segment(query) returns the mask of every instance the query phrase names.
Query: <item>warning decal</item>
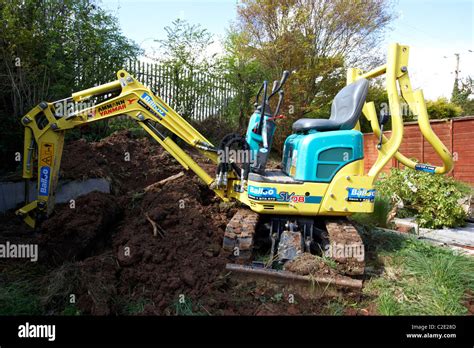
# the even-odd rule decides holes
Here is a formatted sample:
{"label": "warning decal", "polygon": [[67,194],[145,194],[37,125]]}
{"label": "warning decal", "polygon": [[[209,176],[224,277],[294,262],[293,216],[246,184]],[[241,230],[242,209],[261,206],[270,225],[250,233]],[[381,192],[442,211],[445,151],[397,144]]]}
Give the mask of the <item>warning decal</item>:
{"label": "warning decal", "polygon": [[40,166],[52,166],[53,161],[54,157],[54,144],[50,143],[43,143],[41,144],[40,153]]}

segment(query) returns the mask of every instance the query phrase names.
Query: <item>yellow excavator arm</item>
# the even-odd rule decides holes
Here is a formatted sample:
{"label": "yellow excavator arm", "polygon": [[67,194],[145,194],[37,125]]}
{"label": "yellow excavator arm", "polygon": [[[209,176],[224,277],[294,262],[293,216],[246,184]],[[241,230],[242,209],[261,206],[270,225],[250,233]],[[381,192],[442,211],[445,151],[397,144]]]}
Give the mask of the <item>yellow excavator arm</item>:
{"label": "yellow excavator arm", "polygon": [[[66,115],[58,115],[56,108],[58,102],[48,103],[42,102],[23,117],[21,121],[25,128],[23,167],[23,178],[27,180],[33,178],[33,172],[37,163],[38,184],[37,189],[37,199],[29,203],[17,211],[18,215],[22,216],[28,225],[35,227],[37,218],[42,216],[46,217],[53,211],[55,194],[64,141],[64,135],[67,130],[94,122],[124,115],[131,117],[185,168],[193,171],[209,186],[215,180],[207,173],[179,146],[169,137],[165,135],[156,128],[156,123],[161,125],[190,145],[200,151],[208,158],[217,164],[217,151],[213,144],[204,137],[174,110],[159,97],[124,70],[120,70],[115,81],[75,93],[69,98],[59,101],[59,103],[71,102],[84,104],[90,106]],[[226,193],[222,189],[214,188],[215,192],[225,200]]]}
{"label": "yellow excavator arm", "polygon": [[[314,215],[349,215],[355,212],[373,212],[373,201],[349,202],[346,198],[348,185],[372,192],[374,182],[385,165],[393,156],[406,166],[418,170],[439,174],[447,173],[452,169],[453,163],[450,152],[431,129],[422,90],[412,91],[408,73],[408,47],[394,43],[389,50],[386,64],[367,72],[354,68],[348,69],[347,80],[348,84],[360,79],[371,79],[385,74],[392,128],[390,139],[383,136],[383,124],[377,116],[373,102],[366,102],[361,110],[370,123],[375,135],[379,137],[378,158],[367,174],[363,173],[363,159],[342,167],[329,183],[308,181],[301,185],[282,182],[273,182],[269,184],[254,182],[255,188],[276,190],[303,198],[301,202],[275,201],[270,209],[263,201],[250,201],[249,197],[246,176],[230,174],[229,180],[215,180],[207,173],[179,146],[170,138],[157,129],[156,125],[162,126],[218,164],[218,149],[159,97],[124,70],[120,70],[115,81],[74,93],[67,99],[51,103],[42,102],[20,120],[25,128],[23,167],[23,176],[26,180],[33,178],[33,170],[37,169],[38,182],[36,199],[17,211],[31,227],[35,227],[37,220],[52,214],[65,133],[67,130],[94,122],[123,115],[131,117],[186,169],[190,169],[224,200],[236,199],[257,212],[277,214]],[[403,99],[408,105],[410,110],[417,116],[421,132],[442,160],[443,166],[416,163],[399,152],[403,137]],[[85,108],[67,114],[58,112],[56,104],[67,102],[86,104]],[[322,197],[321,203],[306,204],[304,198],[312,192]]]}

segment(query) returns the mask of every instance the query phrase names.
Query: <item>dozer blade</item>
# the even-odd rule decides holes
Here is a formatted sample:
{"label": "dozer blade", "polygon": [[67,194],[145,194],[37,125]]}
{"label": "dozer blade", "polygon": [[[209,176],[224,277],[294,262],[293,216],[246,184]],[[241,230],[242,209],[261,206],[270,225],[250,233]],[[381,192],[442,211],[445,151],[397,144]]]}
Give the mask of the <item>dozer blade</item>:
{"label": "dozer blade", "polygon": [[296,293],[305,298],[319,298],[325,296],[338,296],[342,290],[360,290],[362,287],[362,280],[354,279],[344,276],[339,275],[335,276],[299,275],[288,271],[249,266],[230,263],[226,265],[226,270],[230,271],[232,276],[242,281],[255,282],[265,286],[267,288],[277,288],[279,291],[282,287],[290,293]]}

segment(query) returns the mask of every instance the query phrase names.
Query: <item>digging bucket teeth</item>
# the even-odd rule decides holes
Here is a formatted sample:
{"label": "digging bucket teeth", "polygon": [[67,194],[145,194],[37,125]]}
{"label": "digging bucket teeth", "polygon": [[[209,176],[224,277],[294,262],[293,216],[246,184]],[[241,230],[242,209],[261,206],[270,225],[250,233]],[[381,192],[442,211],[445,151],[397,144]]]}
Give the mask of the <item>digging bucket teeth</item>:
{"label": "digging bucket teeth", "polygon": [[352,278],[344,276],[304,276],[286,271],[249,266],[230,263],[226,265],[226,270],[230,272],[233,278],[249,282],[254,281],[258,283],[263,284],[267,287],[284,288],[288,291],[300,294],[304,298],[319,298],[325,296],[338,296],[342,290],[346,290],[359,291],[362,287],[362,280]]}

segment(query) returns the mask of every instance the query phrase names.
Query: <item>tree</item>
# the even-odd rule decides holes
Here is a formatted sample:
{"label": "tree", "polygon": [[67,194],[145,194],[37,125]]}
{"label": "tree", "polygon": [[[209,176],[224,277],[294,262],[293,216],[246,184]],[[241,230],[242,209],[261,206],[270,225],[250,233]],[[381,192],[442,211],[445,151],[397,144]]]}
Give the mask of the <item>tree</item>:
{"label": "tree", "polygon": [[458,106],[462,108],[461,115],[474,115],[474,101],[471,97],[474,93],[474,79],[469,76],[464,80],[460,80],[456,79],[455,81],[453,90],[451,98],[451,102]]}
{"label": "tree", "polygon": [[205,53],[213,42],[212,35],[208,31],[199,24],[193,25],[185,20],[178,18],[172,22],[171,26],[167,26],[164,28],[167,35],[166,39],[162,40],[158,40],[164,53],[160,59],[165,62],[183,66],[189,68],[205,66],[209,66],[211,61]]}
{"label": "tree", "polygon": [[430,119],[447,119],[459,116],[462,112],[462,108],[453,103],[451,103],[445,98],[439,98],[434,101],[426,101],[427,111]]}
{"label": "tree", "polygon": [[[248,49],[253,57],[270,71],[265,77],[270,80],[278,79],[284,69],[294,71],[286,88],[286,111],[291,104],[293,112],[285,122],[280,122],[280,129],[285,136],[290,131],[292,122],[297,118],[314,116],[318,109],[328,107],[334,96],[345,85],[345,72],[346,64],[368,65],[371,61],[370,56],[381,40],[383,31],[393,18],[389,1],[372,0],[360,1],[332,0],[244,0],[238,8],[238,30],[248,36]],[[285,137],[277,136],[275,147],[280,148]]]}
{"label": "tree", "polygon": [[3,23],[1,35],[1,51],[3,63],[0,69],[8,78],[3,80],[2,91],[12,91],[12,105],[14,114],[18,116],[22,114],[39,101],[60,98],[80,88],[86,88],[115,78],[115,72],[123,67],[125,60],[136,56],[139,52],[137,46],[122,35],[115,18],[97,6],[96,2],[91,0],[68,1],[50,0],[33,1],[26,0],[22,2],[14,1],[3,2],[0,6],[0,17]]}
{"label": "tree", "polygon": [[0,118],[2,122],[2,134],[0,144],[0,151],[5,164],[12,158],[8,152],[21,150],[22,128],[18,119],[41,100],[51,101],[68,97],[72,92],[116,79],[115,72],[124,67],[124,61],[138,56],[139,48],[121,33],[117,23],[117,19],[100,8],[95,0],[25,0],[21,1],[5,0],[0,2],[0,87]]}
{"label": "tree", "polygon": [[171,26],[164,27],[167,34],[166,39],[157,41],[160,43],[163,55],[155,59],[164,65],[171,79],[173,87],[172,95],[170,96],[173,101],[173,107],[184,117],[190,119],[194,117],[197,110],[197,106],[205,104],[209,108],[217,109],[218,103],[216,89],[223,88],[216,81],[218,75],[218,62],[215,55],[209,55],[210,47],[213,43],[212,35],[206,29],[199,25],[193,25],[182,19],[177,19],[172,22]]}
{"label": "tree", "polygon": [[227,34],[225,45],[225,54],[221,62],[222,70],[226,79],[234,89],[236,93],[227,110],[228,120],[237,124],[239,130],[244,130],[249,116],[253,110],[254,98],[262,82],[262,78],[265,74],[265,70],[261,63],[252,56],[246,48],[248,47],[248,39],[245,33],[239,33],[232,28]]}

